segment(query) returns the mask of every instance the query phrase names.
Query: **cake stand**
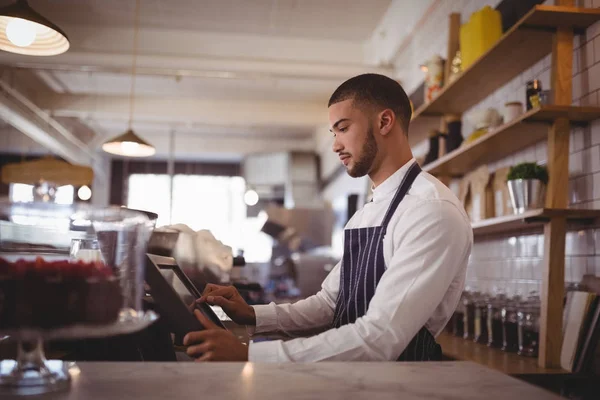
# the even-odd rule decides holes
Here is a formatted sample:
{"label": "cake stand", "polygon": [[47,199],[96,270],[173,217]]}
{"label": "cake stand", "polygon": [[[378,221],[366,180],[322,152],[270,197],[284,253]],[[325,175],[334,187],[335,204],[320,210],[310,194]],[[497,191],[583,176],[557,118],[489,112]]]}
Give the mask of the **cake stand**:
{"label": "cake stand", "polygon": [[25,329],[5,331],[0,332],[0,336],[9,335],[8,340],[16,340],[18,344],[16,360],[4,360],[0,362],[0,396],[9,394],[18,395],[34,395],[63,390],[67,390],[70,386],[71,376],[79,375],[79,370],[74,362],[46,359],[43,345],[45,340],[97,338],[134,333],[147,327],[159,318],[153,311],[139,312],[135,313],[122,311],[117,321],[112,324],[100,326],[82,325],[74,325],[62,328],[47,330]]}
{"label": "cake stand", "polygon": [[[95,207],[81,204],[63,205],[48,203],[12,203],[0,198],[0,255],[5,265],[15,265],[21,261],[41,261],[38,268],[19,275],[19,269],[6,269],[0,279],[0,326],[0,339],[6,335],[18,344],[16,360],[3,360],[0,364],[0,394],[31,395],[69,389],[71,378],[79,371],[73,363],[46,359],[43,346],[46,340],[99,338],[131,333],[141,330],[153,323],[158,317],[153,311],[143,311],[142,302],[146,245],[154,224],[144,213],[117,207]],[[44,265],[55,261],[86,262],[93,260],[111,269],[112,276],[118,280],[121,293],[122,304],[115,307],[111,323],[101,319],[92,324],[82,319],[81,325],[65,322],[54,321],[55,325],[49,324],[46,329],[39,319],[55,317],[47,314],[49,308],[40,307],[48,296],[48,301],[53,301],[56,292],[15,291],[11,281],[20,282],[31,281],[42,282],[38,288],[44,289]],[[99,305],[100,309],[112,299],[113,293],[96,289],[85,301]],[[42,301],[37,302],[31,318],[18,302],[27,302],[32,296],[42,296]],[[56,279],[74,279],[75,285],[82,280],[75,269],[64,269]],[[85,257],[76,254],[84,248],[70,249],[73,243],[80,243],[89,240],[98,244],[97,248],[85,248]],[[60,308],[53,309],[60,313],[69,313],[71,309],[67,302],[64,311]],[[84,310],[84,314],[93,315],[94,311]],[[12,316],[14,320],[9,320],[6,315]]]}

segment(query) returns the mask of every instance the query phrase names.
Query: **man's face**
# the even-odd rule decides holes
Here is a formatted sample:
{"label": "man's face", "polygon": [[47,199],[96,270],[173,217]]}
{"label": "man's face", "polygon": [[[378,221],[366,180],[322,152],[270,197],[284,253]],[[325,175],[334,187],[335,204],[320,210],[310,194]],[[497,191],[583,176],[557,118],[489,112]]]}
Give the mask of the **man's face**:
{"label": "man's face", "polygon": [[377,155],[378,147],[374,134],[374,127],[372,122],[364,112],[353,104],[353,100],[349,99],[329,106],[329,113],[330,129],[334,136],[333,151],[337,153],[341,161],[346,168],[349,175],[353,177],[361,177],[366,175],[371,171]]}

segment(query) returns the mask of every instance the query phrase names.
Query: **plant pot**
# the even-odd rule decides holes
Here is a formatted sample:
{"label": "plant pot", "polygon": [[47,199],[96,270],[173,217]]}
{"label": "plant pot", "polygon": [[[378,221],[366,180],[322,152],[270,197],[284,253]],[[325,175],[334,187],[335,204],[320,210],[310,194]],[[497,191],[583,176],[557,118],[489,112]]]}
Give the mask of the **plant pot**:
{"label": "plant pot", "polygon": [[507,181],[510,196],[513,209],[515,214],[520,214],[529,210],[541,208],[544,206],[546,187],[542,181],[535,179],[518,179]]}

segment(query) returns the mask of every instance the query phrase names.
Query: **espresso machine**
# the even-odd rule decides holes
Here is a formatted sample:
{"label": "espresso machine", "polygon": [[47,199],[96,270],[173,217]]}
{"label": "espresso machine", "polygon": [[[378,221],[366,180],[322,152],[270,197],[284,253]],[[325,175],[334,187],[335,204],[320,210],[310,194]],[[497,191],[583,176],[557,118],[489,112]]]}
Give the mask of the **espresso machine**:
{"label": "espresso machine", "polygon": [[[276,206],[271,206],[266,209],[268,217],[261,230],[273,238],[274,242],[271,263],[271,277],[275,287],[274,297],[296,298],[305,298],[318,292],[323,281],[339,260],[333,253],[331,248],[332,232],[335,216],[331,209],[304,209],[300,208],[288,209]],[[293,282],[285,285],[286,280]]]}

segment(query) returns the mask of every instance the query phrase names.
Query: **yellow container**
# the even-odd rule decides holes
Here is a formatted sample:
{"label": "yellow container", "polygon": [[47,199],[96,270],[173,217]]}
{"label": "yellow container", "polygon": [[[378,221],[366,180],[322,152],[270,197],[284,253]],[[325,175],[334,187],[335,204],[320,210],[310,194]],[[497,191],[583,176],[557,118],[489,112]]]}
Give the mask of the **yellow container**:
{"label": "yellow container", "polygon": [[462,25],[460,29],[460,46],[462,57],[462,62],[463,70],[467,68],[497,42],[502,37],[502,26],[501,13],[486,5],[484,8],[472,14],[468,22]]}

